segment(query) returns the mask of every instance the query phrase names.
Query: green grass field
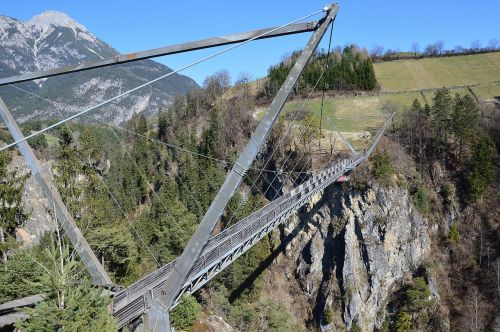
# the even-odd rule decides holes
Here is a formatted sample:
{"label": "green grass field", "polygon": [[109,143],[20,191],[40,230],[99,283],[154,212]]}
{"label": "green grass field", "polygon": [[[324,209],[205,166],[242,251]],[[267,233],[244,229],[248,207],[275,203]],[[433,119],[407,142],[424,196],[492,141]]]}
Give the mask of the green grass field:
{"label": "green grass field", "polygon": [[59,138],[55,136],[48,134],[44,134],[46,139],[49,146],[53,146],[59,143]]}
{"label": "green grass field", "polygon": [[478,97],[483,100],[489,100],[496,96],[500,96],[500,83],[495,85],[480,87],[473,87],[471,88]]}
{"label": "green grass field", "polygon": [[[392,104],[396,111],[400,111],[412,103],[415,98],[419,99],[423,103],[420,93],[414,92],[394,95],[370,96],[363,96],[340,99],[326,98],[323,111],[323,128],[330,130],[334,129],[330,121],[334,121],[335,126],[341,131],[349,132],[370,131],[375,127],[379,126],[383,121],[383,116],[387,111],[387,104]],[[321,98],[316,98],[307,101],[304,109],[313,113],[316,121],[320,120]],[[285,105],[284,112],[296,112],[301,106],[304,101],[291,101]]]}
{"label": "green grass field", "polygon": [[429,58],[414,60],[404,60],[375,63],[374,67],[377,79],[383,90],[411,90],[431,88],[437,88],[445,86],[464,85],[478,83],[486,83],[500,80],[500,52],[482,54],[435,58]]}
{"label": "green grass field", "polygon": [[[394,61],[374,64],[377,78],[383,90],[400,90],[435,89],[445,86],[457,86],[478,83],[489,83],[500,80],[500,52],[484,54],[450,57]],[[383,115],[392,110],[400,113],[413,102],[416,97],[423,105],[425,101],[420,92],[403,92],[397,94],[373,96],[359,96],[340,99],[326,98],[324,103],[323,114],[323,129],[328,130],[335,130],[332,121],[340,131],[345,133],[348,140],[360,147],[368,143],[363,139],[357,139],[349,134],[368,132],[374,134],[384,121]],[[475,94],[482,100],[489,100],[496,96],[500,96],[500,83],[482,87],[471,87]],[[321,98],[313,98],[306,102],[304,110],[314,113],[315,123],[319,124],[321,104]],[[301,108],[304,100],[292,100],[285,105],[284,113],[295,112]],[[450,89],[452,95],[458,94],[462,95],[469,94],[468,88]],[[430,104],[435,91],[427,91],[423,93]],[[263,113],[259,113],[259,117],[263,117]]]}
{"label": "green grass field", "polygon": [[[50,134],[45,133],[42,135],[44,135],[48,145],[49,146],[51,147],[56,145],[59,144],[60,139],[57,137]],[[36,131],[31,131],[30,134],[32,134]]]}

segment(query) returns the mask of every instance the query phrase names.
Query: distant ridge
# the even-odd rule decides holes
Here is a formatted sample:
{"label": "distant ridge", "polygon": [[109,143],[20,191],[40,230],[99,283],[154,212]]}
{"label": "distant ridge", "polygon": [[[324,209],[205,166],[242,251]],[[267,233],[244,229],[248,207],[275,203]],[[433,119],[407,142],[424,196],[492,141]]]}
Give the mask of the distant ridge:
{"label": "distant ridge", "polygon": [[[6,16],[0,16],[0,77],[6,77],[22,73],[49,69],[96,59],[118,55],[118,51],[91,33],[86,27],[64,13],[53,11],[46,11],[26,21],[22,21]],[[151,79],[172,71],[169,67],[150,60],[146,60],[127,64],[45,79],[20,84],[18,86],[45,97],[72,106],[68,109],[61,110],[65,115],[85,107],[92,105]],[[183,94],[198,87],[197,82],[186,76],[175,74],[155,84],[150,88],[143,89],[112,104],[94,113],[98,119],[119,123],[129,119],[135,113],[144,112],[149,115],[156,113],[157,109],[170,103],[177,94]],[[10,87],[1,87],[0,93],[20,121],[32,119],[46,119],[60,116],[59,110],[54,109],[54,106]]]}

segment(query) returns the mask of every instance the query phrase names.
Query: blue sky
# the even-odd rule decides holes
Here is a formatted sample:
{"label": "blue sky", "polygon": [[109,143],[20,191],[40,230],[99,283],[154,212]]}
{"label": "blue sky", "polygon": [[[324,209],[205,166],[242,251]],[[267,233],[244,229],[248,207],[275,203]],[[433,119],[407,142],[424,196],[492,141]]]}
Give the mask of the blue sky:
{"label": "blue sky", "polygon": [[[315,0],[301,1],[280,0],[226,1],[170,1],[162,0],[123,1],[13,0],[0,0],[0,14],[25,20],[45,10],[58,10],[66,13],[85,26],[101,39],[125,53],[214,36],[281,25],[322,8],[328,2]],[[333,45],[356,43],[369,49],[376,45],[381,45],[385,48],[408,50],[413,42],[418,42],[421,48],[437,40],[444,40],[446,48],[453,48],[457,45],[468,47],[472,41],[478,40],[485,46],[491,38],[500,39],[500,27],[498,20],[500,0],[466,1],[429,0],[411,1],[370,1],[350,0],[339,2],[340,8],[334,28]],[[242,72],[250,73],[254,78],[264,76],[269,66],[279,61],[284,54],[304,46],[310,34],[303,34],[252,43],[202,65],[183,72],[200,83],[208,75],[220,69],[228,69],[234,79]],[[212,49],[159,58],[159,61],[175,69],[216,51]],[[328,46],[324,40],[322,47]]]}

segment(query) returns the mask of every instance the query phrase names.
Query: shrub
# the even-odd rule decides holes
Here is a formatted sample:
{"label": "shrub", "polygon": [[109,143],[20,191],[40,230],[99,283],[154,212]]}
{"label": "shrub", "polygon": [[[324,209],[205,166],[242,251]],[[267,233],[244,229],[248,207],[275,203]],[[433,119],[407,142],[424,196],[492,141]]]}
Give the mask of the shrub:
{"label": "shrub", "polygon": [[380,153],[377,151],[371,158],[373,167],[372,172],[373,176],[378,180],[387,180],[389,175],[394,174],[394,168],[389,157],[388,153],[384,149],[384,152]]}
{"label": "shrub", "polygon": [[474,148],[473,156],[468,177],[468,184],[469,198],[473,203],[481,199],[493,176],[493,169],[492,158],[494,151],[494,144],[492,140],[489,136],[484,136],[479,141]]}
{"label": "shrub", "polygon": [[455,197],[455,193],[456,191],[455,187],[452,182],[448,182],[444,185],[443,189],[443,193],[445,201],[449,204],[453,199]]}
{"label": "shrub", "polygon": [[362,332],[362,329],[361,328],[356,321],[354,321],[349,332]]}
{"label": "shrub", "polygon": [[449,230],[449,234],[448,235],[449,239],[455,242],[458,242],[460,239],[460,234],[458,228],[456,224],[452,224]]}
{"label": "shrub", "polygon": [[400,332],[406,332],[410,331],[411,325],[411,317],[406,311],[402,310],[398,313],[395,323],[394,328],[395,326],[395,331]]}
{"label": "shrub", "polygon": [[406,307],[409,311],[413,312],[417,312],[432,305],[432,300],[429,300],[431,293],[428,286],[425,281],[423,277],[417,277],[412,284],[408,288],[405,292],[406,303]]}
{"label": "shrub", "polygon": [[325,307],[323,316],[326,324],[331,324],[333,321],[333,310],[331,305],[329,305]]}
{"label": "shrub", "polygon": [[422,185],[418,185],[414,194],[414,203],[417,209],[423,213],[427,213],[429,210],[429,201],[428,194],[426,188]]}
{"label": "shrub", "polygon": [[380,332],[389,332],[390,322],[388,317],[386,317],[386,318],[381,326],[377,331]]}
{"label": "shrub", "polygon": [[184,297],[181,301],[181,303],[170,312],[170,318],[173,324],[176,329],[184,329],[194,324],[194,323],[198,318],[201,311],[201,307],[193,296],[189,295]]}

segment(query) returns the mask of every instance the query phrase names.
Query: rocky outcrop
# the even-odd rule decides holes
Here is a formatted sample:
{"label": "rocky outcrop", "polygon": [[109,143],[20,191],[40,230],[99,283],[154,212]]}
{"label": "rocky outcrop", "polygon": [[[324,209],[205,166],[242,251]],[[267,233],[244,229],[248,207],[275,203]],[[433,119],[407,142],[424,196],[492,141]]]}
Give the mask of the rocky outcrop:
{"label": "rocky outcrop", "polygon": [[[30,245],[38,242],[47,231],[54,231],[58,225],[49,212],[46,207],[50,204],[44,197],[40,188],[34,177],[30,175],[25,182],[22,199],[22,204],[24,212],[28,217],[18,228],[16,232],[18,241],[22,241],[26,245]],[[30,174],[27,164],[22,156],[15,156],[10,164],[10,168],[16,171],[17,176],[24,176]],[[51,165],[42,161],[42,168],[47,171],[51,169]]]}
{"label": "rocky outcrop", "polygon": [[[404,276],[417,269],[430,250],[430,240],[425,219],[413,208],[408,192],[404,189],[393,187],[387,188],[374,185],[362,190],[351,190],[343,193],[338,185],[328,187],[322,196],[318,196],[289,223],[284,231],[286,236],[293,232],[297,233],[286,247],[285,255],[295,262],[295,273],[303,291],[314,308],[313,312],[314,320],[324,330],[350,329],[355,323],[364,331],[371,331],[383,323],[389,295],[398,287]],[[330,311],[327,319],[324,314]]]}
{"label": "rocky outcrop", "polygon": [[232,332],[235,330],[231,326],[224,321],[221,317],[214,315],[210,315],[208,316],[202,315],[198,321],[197,321],[193,327],[193,331],[198,332]]}

